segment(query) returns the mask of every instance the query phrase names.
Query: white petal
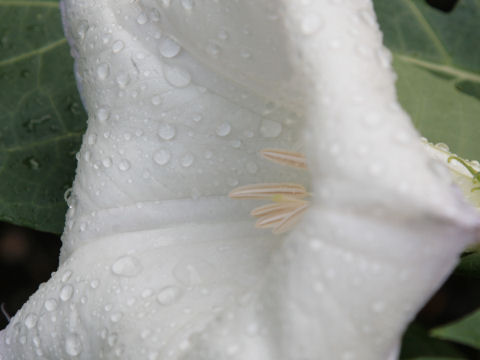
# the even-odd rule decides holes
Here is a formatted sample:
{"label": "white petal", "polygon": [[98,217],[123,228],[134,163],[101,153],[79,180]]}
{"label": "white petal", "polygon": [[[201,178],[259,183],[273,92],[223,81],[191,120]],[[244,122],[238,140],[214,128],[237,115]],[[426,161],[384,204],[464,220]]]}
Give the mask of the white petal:
{"label": "white petal", "polygon": [[[393,74],[388,64],[370,1],[256,1],[228,2],[184,0],[170,1],[68,1],[63,4],[68,33],[75,56],[77,76],[90,119],[82,150],[64,237],[62,264],[58,272],[29,301],[0,335],[0,352],[4,359],[35,358],[39,351],[48,358],[196,359],[222,360],[228,355],[238,359],[259,360],[305,358],[379,360],[394,359],[403,328],[454,266],[462,249],[472,240],[479,219],[455,191],[447,174],[432,164],[405,113],[396,104]],[[285,238],[254,229],[244,204],[226,198],[231,188],[248,183],[275,182],[298,182],[309,174],[261,161],[257,154],[262,148],[282,148],[299,152],[305,146],[315,196],[304,220]]]}

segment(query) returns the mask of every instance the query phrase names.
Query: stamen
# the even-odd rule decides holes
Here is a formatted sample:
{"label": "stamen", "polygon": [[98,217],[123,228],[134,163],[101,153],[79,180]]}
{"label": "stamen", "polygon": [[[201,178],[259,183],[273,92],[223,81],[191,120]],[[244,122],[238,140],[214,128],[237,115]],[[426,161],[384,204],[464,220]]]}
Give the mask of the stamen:
{"label": "stamen", "polygon": [[[273,228],[272,233],[279,234],[289,230],[298,222],[302,214],[309,206],[309,202],[301,199],[311,195],[307,191],[304,186],[293,183],[259,183],[238,187],[232,190],[229,194],[230,197],[236,199],[265,199],[273,201],[274,203],[263,205],[252,210],[250,214],[259,218],[255,225],[258,228]],[[277,149],[265,149],[261,151],[262,156],[269,160],[279,164],[303,169],[307,169],[306,159],[303,154]]]}
{"label": "stamen", "polygon": [[260,184],[255,184],[238,187],[232,190],[229,194],[230,197],[236,199],[271,199],[276,196],[281,195],[285,195],[289,197],[302,198],[308,196],[306,189],[302,185],[291,183],[262,183]]}
{"label": "stamen", "polygon": [[284,202],[269,204],[264,205],[256,208],[251,211],[250,215],[257,217],[261,217],[274,214],[281,213],[287,213],[296,208],[308,202],[296,199],[296,202]]}
{"label": "stamen", "polygon": [[265,149],[261,151],[261,155],[267,159],[276,163],[303,169],[307,169],[306,159],[304,155],[300,153],[292,152],[284,150],[276,149]]}
{"label": "stamen", "polygon": [[282,222],[277,225],[273,230],[274,235],[275,234],[279,234],[285,232],[289,230],[301,219],[301,215],[306,211],[309,205],[308,203],[301,206],[295,210],[291,212],[288,216],[284,218]]}

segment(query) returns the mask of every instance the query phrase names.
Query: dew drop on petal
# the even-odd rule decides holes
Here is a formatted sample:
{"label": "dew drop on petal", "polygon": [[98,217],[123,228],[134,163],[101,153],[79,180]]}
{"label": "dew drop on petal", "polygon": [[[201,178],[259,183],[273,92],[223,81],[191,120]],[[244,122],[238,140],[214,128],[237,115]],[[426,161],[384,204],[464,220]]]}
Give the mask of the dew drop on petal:
{"label": "dew drop on petal", "polygon": [[137,276],[142,270],[141,264],[138,259],[128,255],[119,257],[112,265],[111,268],[112,273],[119,276],[132,277]]}
{"label": "dew drop on petal", "polygon": [[167,164],[170,161],[171,155],[169,151],[164,149],[162,149],[154,153],[153,159],[155,162],[157,164],[162,166]]}
{"label": "dew drop on petal", "polygon": [[266,119],[265,118],[262,122],[260,129],[260,132],[264,138],[274,138],[279,136],[282,131],[282,124],[278,122],[272,120]]}
{"label": "dew drop on petal", "polygon": [[100,80],[105,80],[109,75],[110,69],[108,64],[102,63],[104,64],[100,64],[97,68],[97,75]]}
{"label": "dew drop on petal", "polygon": [[179,67],[173,66],[165,66],[164,69],[164,75],[167,81],[173,86],[178,88],[182,88],[187,86],[190,84],[191,80],[191,76],[189,72]]}
{"label": "dew drop on petal", "polygon": [[141,25],[143,25],[147,23],[148,22],[148,18],[147,18],[146,14],[142,13],[137,16],[137,23]]}
{"label": "dew drop on petal", "polygon": [[194,4],[194,0],[181,0],[181,4],[184,9],[189,11],[193,9],[195,2]]}
{"label": "dew drop on petal", "polygon": [[191,166],[193,164],[194,160],[194,158],[193,154],[189,153],[188,153],[184,155],[181,160],[181,165],[186,168]]}
{"label": "dew drop on petal", "polygon": [[168,37],[165,37],[160,40],[159,49],[161,55],[166,58],[172,58],[179,54],[179,53],[181,49],[180,45],[174,40]]}
{"label": "dew drop on petal", "polygon": [[54,299],[47,299],[44,304],[45,309],[50,312],[55,310],[57,308],[58,304],[56,300]]}
{"label": "dew drop on petal", "polygon": [[114,53],[118,53],[123,50],[125,45],[123,41],[119,40],[118,40],[114,42],[112,46],[112,50]]}
{"label": "dew drop on petal", "polygon": [[160,138],[167,141],[172,139],[174,138],[176,134],[176,130],[174,126],[170,124],[169,124],[164,123],[159,126],[157,133]]}
{"label": "dew drop on petal", "polygon": [[226,122],[220,125],[216,128],[216,133],[217,135],[222,137],[225,136],[229,134],[231,130],[231,125],[228,123]]}
{"label": "dew drop on petal", "polygon": [[60,291],[60,299],[63,301],[68,301],[72,297],[74,289],[72,285],[68,284],[64,286],[63,286]]}
{"label": "dew drop on petal", "polygon": [[97,119],[101,122],[105,122],[109,117],[110,115],[108,110],[104,108],[101,108],[97,110],[96,115]]}
{"label": "dew drop on petal", "polygon": [[175,286],[168,286],[160,290],[159,294],[157,296],[157,301],[162,305],[166,306],[171,305],[177,301],[179,300],[182,295],[182,293],[181,289]]}
{"label": "dew drop on petal", "polygon": [[68,270],[62,275],[61,280],[63,282],[67,282],[70,278],[72,274],[72,271],[70,270]]}
{"label": "dew drop on petal", "polygon": [[25,319],[24,324],[28,329],[31,329],[36,326],[38,318],[35,314],[28,314]]}
{"label": "dew drop on petal", "polygon": [[118,167],[121,171],[128,171],[130,169],[131,165],[129,161],[125,159],[123,159],[119,162]]}

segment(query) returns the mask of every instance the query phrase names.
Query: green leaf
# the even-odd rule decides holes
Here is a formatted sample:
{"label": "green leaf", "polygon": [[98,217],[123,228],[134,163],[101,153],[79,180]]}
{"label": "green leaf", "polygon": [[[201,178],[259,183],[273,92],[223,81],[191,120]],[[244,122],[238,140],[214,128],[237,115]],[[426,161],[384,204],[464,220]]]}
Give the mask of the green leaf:
{"label": "green leaf", "polygon": [[463,354],[450,344],[431,337],[427,331],[418,323],[412,323],[405,333],[403,339],[400,357],[401,360],[426,359],[438,360],[443,359],[457,360],[458,359],[464,359]]}
{"label": "green leaf", "polygon": [[384,41],[393,53],[395,70],[398,74],[397,88],[400,101],[411,116],[419,131],[431,141],[447,143],[453,151],[465,158],[480,159],[480,122],[477,117],[480,112],[480,46],[478,46],[480,37],[480,0],[461,0],[451,13],[445,13],[428,6],[424,0],[374,0],[377,13],[381,27],[384,32]]}
{"label": "green leaf", "polygon": [[0,91],[0,219],[41,230],[58,233],[62,232],[66,205],[63,194],[71,185],[76,164],[75,156],[80,144],[86,117],[77,92],[73,74],[73,65],[67,42],[63,34],[58,1],[10,1],[0,0]]}
{"label": "green leaf", "polygon": [[480,252],[470,253],[462,256],[461,260],[455,271],[456,274],[467,276],[471,277],[480,278]]}
{"label": "green leaf", "polygon": [[459,320],[445,326],[436,328],[431,332],[433,336],[443,339],[449,340],[468,345],[480,350],[480,310],[477,311]]}

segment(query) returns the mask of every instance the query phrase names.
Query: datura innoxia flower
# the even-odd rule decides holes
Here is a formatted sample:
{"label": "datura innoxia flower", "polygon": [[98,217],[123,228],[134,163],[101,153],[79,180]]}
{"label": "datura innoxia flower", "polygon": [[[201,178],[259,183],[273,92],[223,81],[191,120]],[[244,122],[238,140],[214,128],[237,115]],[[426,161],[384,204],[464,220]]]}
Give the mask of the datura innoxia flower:
{"label": "datura innoxia flower", "polygon": [[[69,206],[59,269],[29,300],[0,334],[0,359],[97,359],[270,360],[290,359],[396,360],[402,332],[413,316],[454,267],[463,248],[474,241],[479,222],[477,213],[463,201],[444,166],[429,157],[407,115],[397,103],[389,52],[384,47],[370,0],[254,0],[232,1],[206,0],[64,0],[62,5],[66,33],[75,59],[77,80],[89,118]],[[311,191],[309,206],[296,226],[279,235],[254,227],[248,212],[261,204],[254,200],[233,200],[227,196],[234,187],[262,183],[300,183]],[[285,167],[258,157],[262,149],[281,149],[305,154],[308,170]]]}

